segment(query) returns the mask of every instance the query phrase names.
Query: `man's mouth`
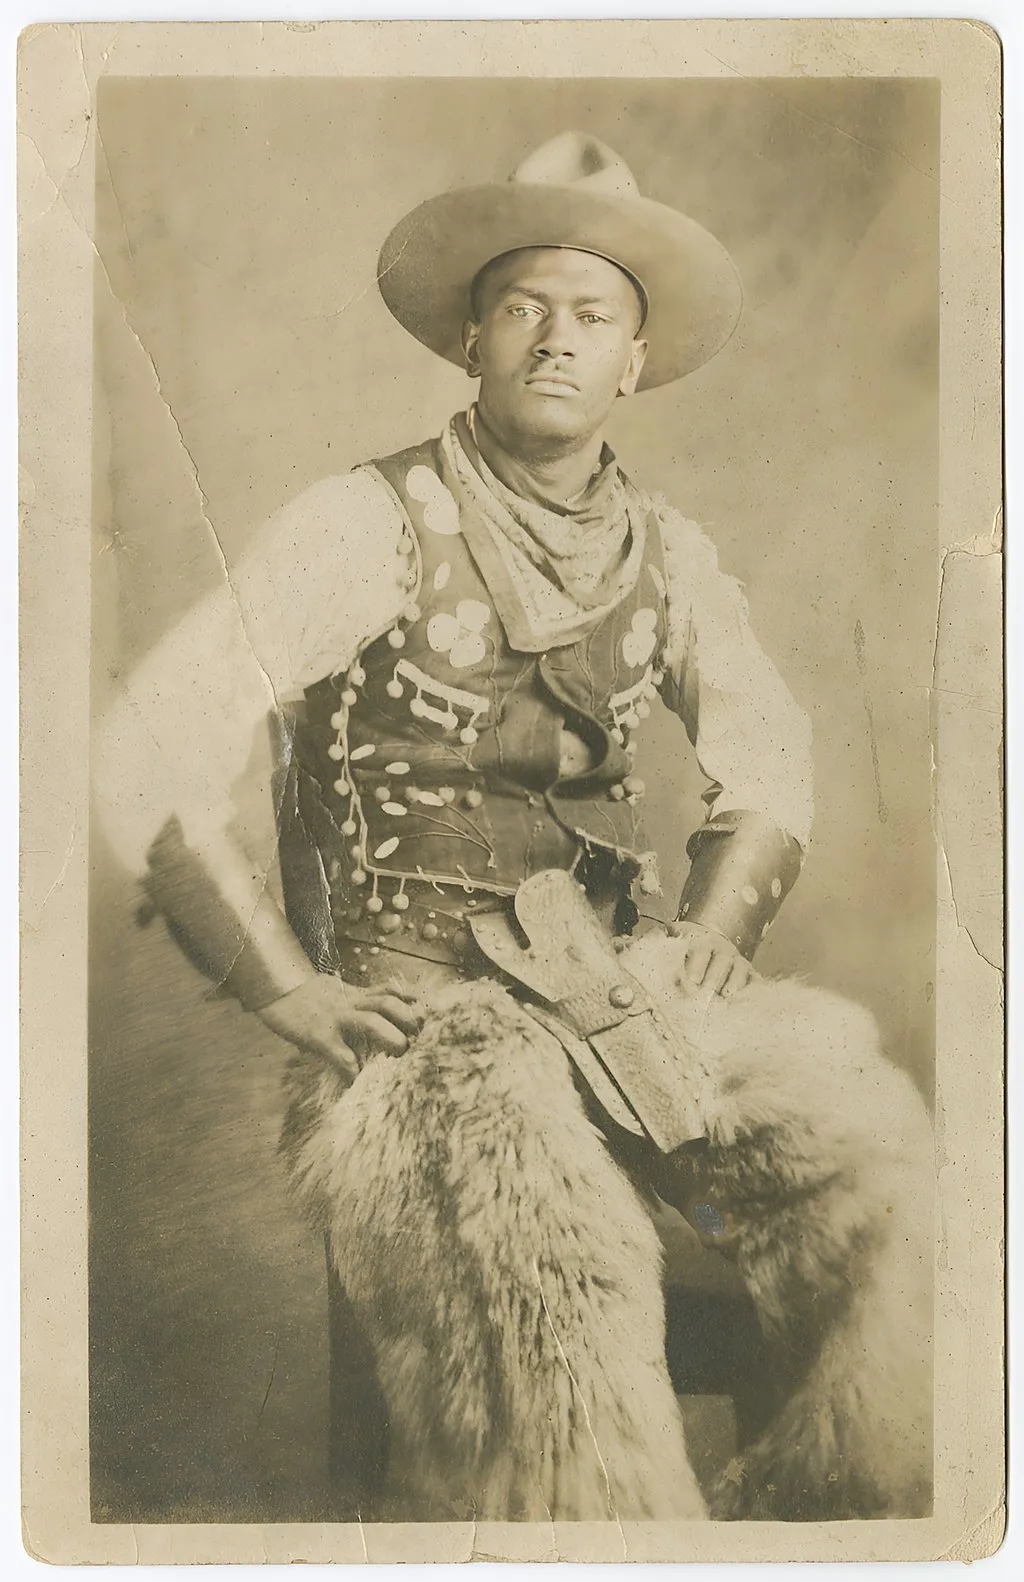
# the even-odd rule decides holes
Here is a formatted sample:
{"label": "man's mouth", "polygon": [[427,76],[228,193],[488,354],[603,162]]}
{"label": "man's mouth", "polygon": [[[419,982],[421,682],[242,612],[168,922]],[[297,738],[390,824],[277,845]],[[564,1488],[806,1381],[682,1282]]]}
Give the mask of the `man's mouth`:
{"label": "man's mouth", "polygon": [[565,376],[554,372],[539,372],[527,377],[525,383],[539,393],[558,396],[565,396],[579,393],[579,387],[571,380]]}

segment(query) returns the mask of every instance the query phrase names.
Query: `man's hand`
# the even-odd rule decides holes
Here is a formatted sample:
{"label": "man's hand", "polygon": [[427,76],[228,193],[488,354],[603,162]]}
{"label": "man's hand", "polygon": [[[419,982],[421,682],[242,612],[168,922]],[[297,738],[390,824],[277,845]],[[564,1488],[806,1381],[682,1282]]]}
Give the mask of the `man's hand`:
{"label": "man's hand", "polygon": [[744,986],[753,975],[752,967],[731,942],[719,933],[698,923],[676,923],[672,930],[679,946],[681,957],[676,979],[678,985],[686,991],[703,986],[728,998]]}
{"label": "man's hand", "polygon": [[413,995],[392,987],[356,988],[334,975],[318,974],[257,1012],[261,1020],[279,1035],[301,1049],[326,1060],[351,1083],[369,1055],[380,1052],[392,1055],[402,1054],[423,1023],[423,1010]]}

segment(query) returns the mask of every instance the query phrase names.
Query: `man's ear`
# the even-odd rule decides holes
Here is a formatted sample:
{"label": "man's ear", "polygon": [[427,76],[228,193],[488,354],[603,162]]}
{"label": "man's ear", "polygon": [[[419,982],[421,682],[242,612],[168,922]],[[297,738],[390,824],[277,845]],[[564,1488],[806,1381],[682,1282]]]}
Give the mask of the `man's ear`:
{"label": "man's ear", "polygon": [[478,360],[476,356],[476,349],[480,334],[480,325],[472,320],[466,320],[463,325],[462,334],[462,347],[466,363],[466,370],[469,377],[474,378],[479,377],[481,372]]}
{"label": "man's ear", "polygon": [[635,391],[644,364],[649,344],[644,340],[635,340],[632,345],[629,362],[625,373],[618,387],[618,394],[625,396],[632,395]]}

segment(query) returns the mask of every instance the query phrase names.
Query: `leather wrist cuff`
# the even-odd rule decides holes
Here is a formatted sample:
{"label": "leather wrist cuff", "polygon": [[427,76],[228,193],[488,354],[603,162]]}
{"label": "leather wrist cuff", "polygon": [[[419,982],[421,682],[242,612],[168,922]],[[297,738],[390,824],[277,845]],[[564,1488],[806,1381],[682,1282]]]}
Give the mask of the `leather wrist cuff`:
{"label": "leather wrist cuff", "polygon": [[197,969],[236,998],[246,1010],[257,1011],[312,977],[315,970],[258,873],[253,872],[243,853],[228,842],[200,846],[187,843],[178,818],[172,818],[162,829],[147,854],[148,872],[143,884],[153,906],[164,918],[172,936]]}
{"label": "leather wrist cuff", "polygon": [[725,936],[750,961],[799,873],[804,855],[798,842],[777,825],[756,812],[730,811],[717,815],[693,834],[686,847],[692,865],[681,895],[677,920],[702,924]]}

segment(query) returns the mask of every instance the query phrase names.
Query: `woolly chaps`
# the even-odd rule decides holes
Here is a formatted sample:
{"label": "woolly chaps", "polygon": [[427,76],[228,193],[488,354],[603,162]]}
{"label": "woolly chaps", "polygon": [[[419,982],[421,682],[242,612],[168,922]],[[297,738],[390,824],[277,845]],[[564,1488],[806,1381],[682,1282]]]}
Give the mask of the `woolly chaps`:
{"label": "woolly chaps", "polygon": [[790,980],[755,980],[732,1000],[704,1000],[699,1028],[690,1001],[666,987],[671,946],[650,935],[630,948],[626,959],[697,1045],[701,1066],[694,1081],[707,1137],[700,1161],[708,1196],[731,1230],[732,1252],[792,1390],[772,1423],[730,1465],[705,1500],[692,1469],[665,1358],[660,1242],[641,1196],[588,1119],[561,1047],[508,993],[488,981],[469,983],[436,997],[420,1036],[404,1058],[370,1060],[347,1093],[331,1074],[297,1066],[284,1146],[298,1191],[326,1238],[338,1275],[373,1348],[391,1429],[390,1489],[404,1492],[392,1520],[427,1512],[494,1520],[727,1519],[811,1520],[924,1515],[930,1509],[932,1142],[926,1111],[910,1080],[883,1057],[872,1017],[847,1001]]}

